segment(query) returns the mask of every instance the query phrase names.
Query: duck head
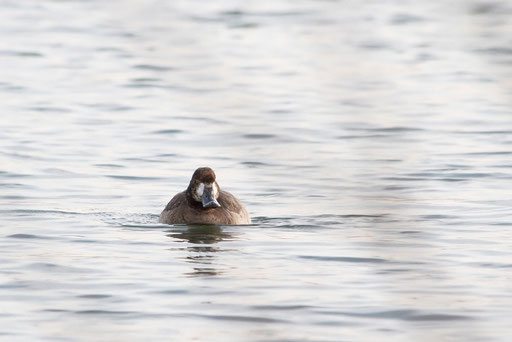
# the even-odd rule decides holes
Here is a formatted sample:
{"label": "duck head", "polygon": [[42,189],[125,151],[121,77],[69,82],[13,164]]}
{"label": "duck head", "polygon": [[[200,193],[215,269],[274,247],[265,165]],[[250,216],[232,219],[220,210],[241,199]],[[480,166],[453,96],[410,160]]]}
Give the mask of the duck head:
{"label": "duck head", "polygon": [[220,192],[220,188],[216,182],[216,176],[214,172],[211,168],[205,167],[201,167],[196,170],[193,175],[188,188],[187,189],[187,193],[188,197],[197,203],[201,203],[203,208],[217,208],[221,206],[217,200],[219,196]]}

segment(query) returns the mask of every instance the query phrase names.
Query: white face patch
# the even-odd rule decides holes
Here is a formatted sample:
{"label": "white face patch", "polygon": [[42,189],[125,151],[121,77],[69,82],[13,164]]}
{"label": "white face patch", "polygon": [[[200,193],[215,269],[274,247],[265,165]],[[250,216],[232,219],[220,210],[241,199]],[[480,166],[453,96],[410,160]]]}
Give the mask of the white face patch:
{"label": "white face patch", "polygon": [[219,192],[219,191],[218,187],[216,183],[213,183],[213,188],[214,198],[218,198]]}
{"label": "white face patch", "polygon": [[195,199],[200,202],[204,191],[204,183],[200,183],[198,187],[196,189],[195,193],[196,197]]}

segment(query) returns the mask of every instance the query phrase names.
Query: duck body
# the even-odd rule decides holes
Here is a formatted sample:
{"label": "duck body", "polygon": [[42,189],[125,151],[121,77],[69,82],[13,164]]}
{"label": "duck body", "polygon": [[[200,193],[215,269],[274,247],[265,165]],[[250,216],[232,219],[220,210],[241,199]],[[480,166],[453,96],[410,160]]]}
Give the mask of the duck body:
{"label": "duck body", "polygon": [[166,224],[250,224],[251,222],[249,215],[242,203],[234,196],[231,193],[221,190],[215,180],[215,175],[212,169],[208,168],[199,168],[194,172],[188,188],[184,191],[175,195],[167,205],[160,215],[159,222]]}

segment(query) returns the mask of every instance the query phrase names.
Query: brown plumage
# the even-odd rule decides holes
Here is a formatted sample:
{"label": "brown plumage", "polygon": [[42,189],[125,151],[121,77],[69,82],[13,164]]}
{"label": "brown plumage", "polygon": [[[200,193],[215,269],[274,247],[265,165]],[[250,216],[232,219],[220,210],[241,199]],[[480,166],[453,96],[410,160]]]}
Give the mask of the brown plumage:
{"label": "brown plumage", "polygon": [[241,202],[228,192],[220,190],[216,180],[215,174],[211,168],[205,167],[197,169],[193,175],[187,190],[175,195],[167,205],[160,215],[159,222],[167,224],[250,224],[251,222],[249,215]]}

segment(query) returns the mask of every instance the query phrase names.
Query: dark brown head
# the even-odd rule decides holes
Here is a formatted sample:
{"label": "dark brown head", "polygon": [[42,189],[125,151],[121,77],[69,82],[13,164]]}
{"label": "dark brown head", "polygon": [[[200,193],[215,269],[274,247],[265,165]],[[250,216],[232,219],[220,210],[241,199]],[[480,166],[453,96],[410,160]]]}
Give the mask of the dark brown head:
{"label": "dark brown head", "polygon": [[193,175],[188,188],[187,189],[187,194],[190,199],[198,203],[201,203],[203,208],[216,208],[221,207],[217,200],[219,196],[220,192],[219,186],[216,182],[216,177],[214,172],[211,168],[205,167],[201,167],[196,170]]}

